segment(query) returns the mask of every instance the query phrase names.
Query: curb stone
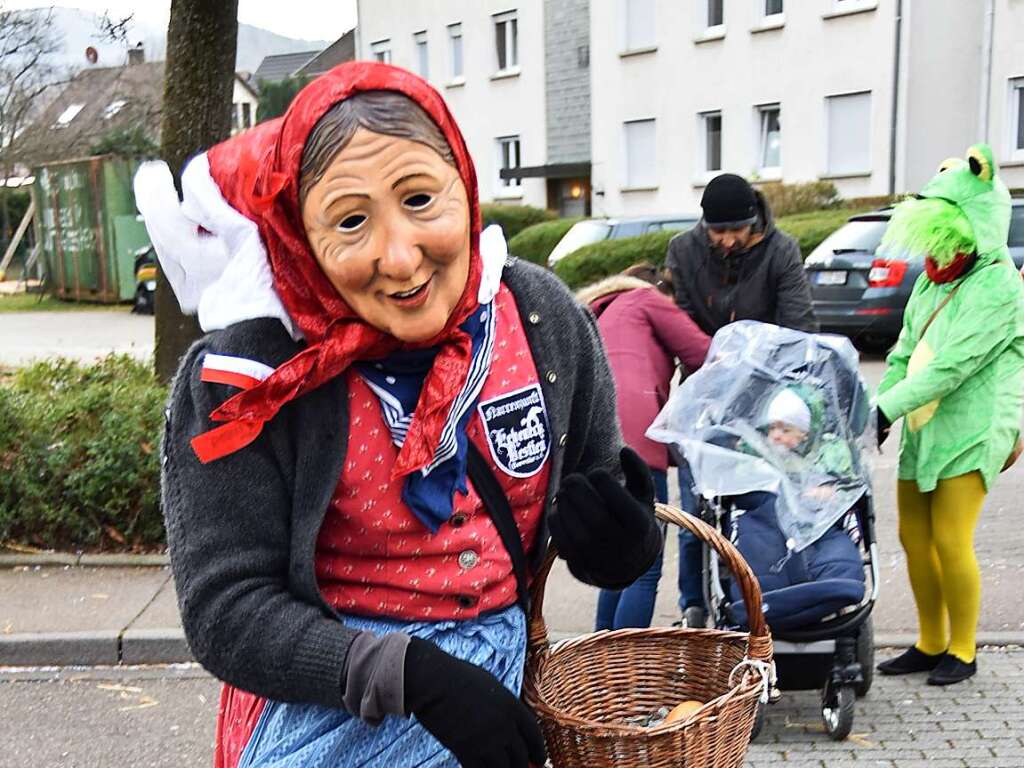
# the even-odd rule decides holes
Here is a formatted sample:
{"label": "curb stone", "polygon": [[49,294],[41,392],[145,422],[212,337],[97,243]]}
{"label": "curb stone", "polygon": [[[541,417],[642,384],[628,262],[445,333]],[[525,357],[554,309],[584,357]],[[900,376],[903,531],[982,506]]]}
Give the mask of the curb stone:
{"label": "curb stone", "polygon": [[24,554],[0,552],[0,568],[51,566],[125,567],[161,567],[169,565],[169,557],[165,554],[101,554],[49,552]]}

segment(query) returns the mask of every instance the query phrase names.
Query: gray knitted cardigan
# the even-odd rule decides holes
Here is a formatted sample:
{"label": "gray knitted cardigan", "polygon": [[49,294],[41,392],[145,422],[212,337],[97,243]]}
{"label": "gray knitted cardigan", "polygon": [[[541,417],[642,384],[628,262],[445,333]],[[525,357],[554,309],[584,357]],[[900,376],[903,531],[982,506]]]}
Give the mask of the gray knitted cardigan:
{"label": "gray knitted cardigan", "polygon": [[[372,722],[387,714],[404,714],[402,683],[407,635],[393,634],[381,637],[345,628],[319,594],[314,571],[315,544],[324,516],[342,473],[348,438],[347,391],[343,375],[286,405],[252,444],[208,465],[198,463],[189,440],[214,426],[208,415],[237,389],[199,381],[206,352],[250,358],[275,368],[301,350],[277,319],[248,320],[205,336],[185,355],[173,386],[163,446],[163,501],[170,554],[184,629],[193,654],[210,673],[233,686],[270,699],[341,707]],[[564,475],[604,467],[619,473],[620,436],[613,383],[594,321],[556,277],[530,263],[511,259],[502,278],[515,297],[540,379],[554,440],[546,512]],[[535,568],[543,554],[543,544],[528,554]],[[548,540],[545,514],[538,542]]]}

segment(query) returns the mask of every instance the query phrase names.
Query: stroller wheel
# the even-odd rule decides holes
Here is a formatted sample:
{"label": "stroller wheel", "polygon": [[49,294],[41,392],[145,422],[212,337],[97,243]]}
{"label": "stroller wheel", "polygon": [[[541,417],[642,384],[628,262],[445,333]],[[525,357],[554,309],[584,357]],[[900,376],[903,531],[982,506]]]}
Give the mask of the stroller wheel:
{"label": "stroller wheel", "polygon": [[861,626],[856,647],[856,658],[861,667],[863,681],[854,687],[858,698],[865,696],[869,691],[872,685],[875,667],[875,657],[873,623],[872,617],[870,615]]}
{"label": "stroller wheel", "polygon": [[758,703],[754,722],[752,728],[750,739],[752,741],[756,740],[762,731],[764,726],[766,716],[767,704]]}
{"label": "stroller wheel", "polygon": [[826,731],[832,740],[839,741],[845,740],[851,731],[854,720],[854,708],[856,696],[854,686],[848,685],[834,687],[827,683],[823,696],[822,715]]}

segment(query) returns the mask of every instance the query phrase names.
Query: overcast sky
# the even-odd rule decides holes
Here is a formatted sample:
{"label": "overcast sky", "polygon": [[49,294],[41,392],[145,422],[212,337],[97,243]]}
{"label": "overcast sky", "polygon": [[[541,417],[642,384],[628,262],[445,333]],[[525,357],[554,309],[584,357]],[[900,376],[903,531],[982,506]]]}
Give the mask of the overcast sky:
{"label": "overcast sky", "polygon": [[[288,37],[315,40],[335,40],[356,24],[356,0],[239,0],[238,21],[269,30]],[[100,14],[109,10],[113,16],[125,16],[133,12],[140,21],[166,24],[171,0],[75,0],[47,2],[36,0],[3,0],[2,5],[9,9],[57,6],[85,9]]]}

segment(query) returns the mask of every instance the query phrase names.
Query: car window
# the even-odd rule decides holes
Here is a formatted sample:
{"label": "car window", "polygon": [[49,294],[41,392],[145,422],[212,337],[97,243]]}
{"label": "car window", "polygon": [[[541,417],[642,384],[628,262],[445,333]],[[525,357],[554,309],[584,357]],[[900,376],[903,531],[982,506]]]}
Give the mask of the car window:
{"label": "car window", "polygon": [[648,232],[667,230],[670,231],[690,230],[697,222],[691,219],[685,220],[671,220],[655,222],[648,226]]}
{"label": "car window", "polygon": [[1008,246],[1016,248],[1024,247],[1024,205],[1016,205],[1012,207],[1010,227],[1008,238]]}
{"label": "car window", "polygon": [[622,222],[614,226],[610,237],[614,239],[624,238],[637,236],[644,233],[644,222]]}

